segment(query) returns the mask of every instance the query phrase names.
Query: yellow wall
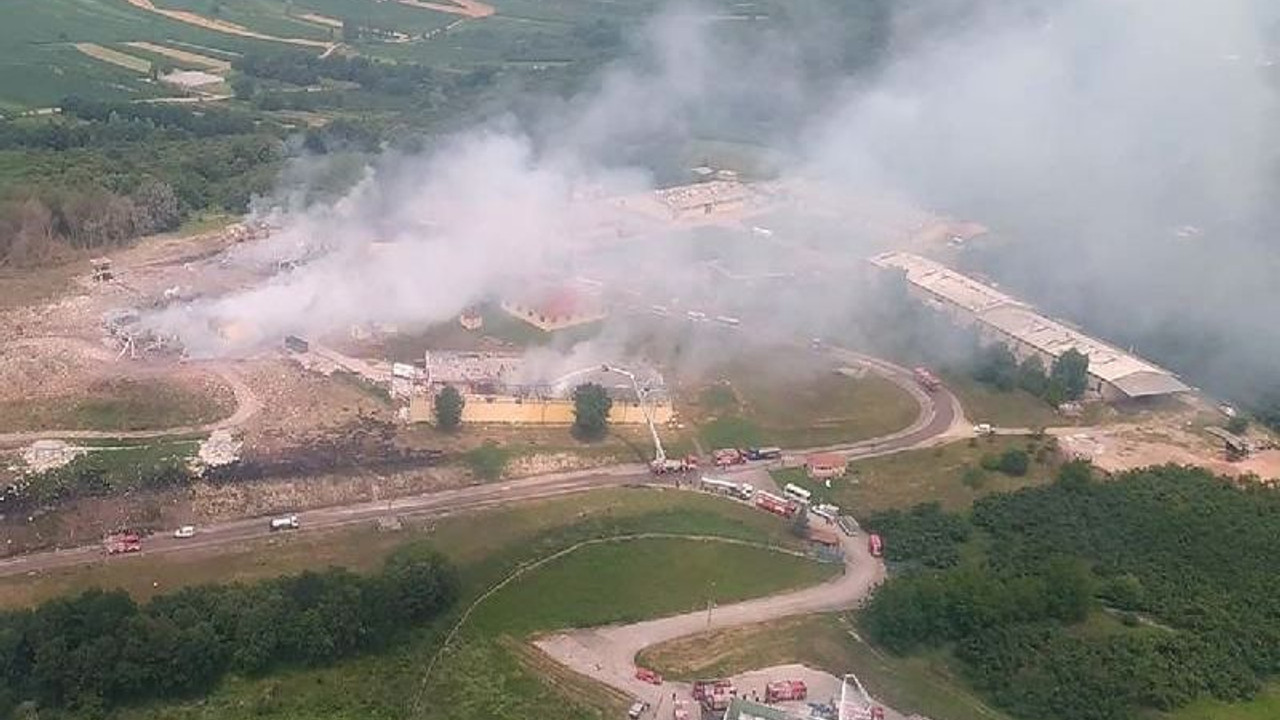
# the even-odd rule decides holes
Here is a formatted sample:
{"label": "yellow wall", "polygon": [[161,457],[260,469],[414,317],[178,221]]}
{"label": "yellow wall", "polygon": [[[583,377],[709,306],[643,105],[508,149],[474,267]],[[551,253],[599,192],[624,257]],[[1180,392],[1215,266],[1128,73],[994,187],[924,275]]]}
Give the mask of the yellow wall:
{"label": "yellow wall", "polygon": [[[462,423],[538,424],[572,424],[574,403],[570,400],[522,400],[509,396],[464,395],[465,403],[462,415]],[[645,420],[643,412],[635,403],[614,402],[608,421],[612,424],[643,424]],[[411,422],[433,422],[432,399],[423,395],[415,395],[410,399],[409,416]],[[673,415],[672,407],[669,402],[650,406],[654,421],[659,424],[669,422]]]}

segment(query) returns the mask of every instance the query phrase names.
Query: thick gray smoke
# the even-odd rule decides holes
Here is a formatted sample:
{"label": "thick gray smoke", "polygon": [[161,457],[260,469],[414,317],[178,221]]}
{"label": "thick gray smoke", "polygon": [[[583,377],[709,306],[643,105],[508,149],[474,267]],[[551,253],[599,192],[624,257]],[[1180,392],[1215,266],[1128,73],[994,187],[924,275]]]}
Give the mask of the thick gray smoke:
{"label": "thick gray smoke", "polygon": [[[747,135],[790,158],[782,178],[804,177],[867,196],[907,197],[922,207],[984,222],[997,232],[963,258],[1039,303],[1210,383],[1230,377],[1250,385],[1265,379],[1280,348],[1280,332],[1268,316],[1280,303],[1280,255],[1272,238],[1276,182],[1278,9],[1260,0],[1043,0],[1010,10],[1007,3],[967,0],[895,3],[867,0],[837,22],[791,20],[787,27],[755,33],[747,45],[727,41],[714,13],[676,4],[639,32],[630,53],[569,101],[547,101],[536,118],[508,119],[446,142],[422,158],[387,158],[341,203],[283,215],[283,229],[257,259],[294,255],[312,260],[248,292],[165,312],[156,322],[180,332],[194,352],[247,348],[290,332],[317,334],[368,321],[423,326],[542,270],[560,271],[607,223],[596,205],[580,199],[643,191],[650,183],[647,158],[699,135]],[[702,280],[678,271],[688,251],[656,242],[647,263],[625,254],[614,276],[650,280],[672,296]],[[854,287],[845,295],[779,297],[778,317],[838,320],[860,299]],[[842,45],[855,42],[875,58],[850,76],[837,59],[859,54]],[[841,262],[865,253],[873,243],[850,236]],[[811,230],[793,214],[788,229],[797,238]],[[227,322],[244,323],[244,336],[225,332]],[[761,252],[747,242],[730,252]],[[825,219],[823,233],[841,224]]]}
{"label": "thick gray smoke", "polygon": [[1280,345],[1280,325],[1268,319],[1280,305],[1280,250],[1274,237],[1278,134],[1276,83],[1279,78],[1276,4],[1243,0],[1209,3],[1192,0],[1074,0],[1048,5],[1017,19],[1001,13],[973,14],[943,41],[896,60],[873,89],[850,98],[821,130],[813,167],[856,187],[897,188],[927,205],[981,220],[997,230],[999,241],[974,247],[966,261],[1014,286],[1019,292],[1212,385],[1236,392],[1269,380]]}

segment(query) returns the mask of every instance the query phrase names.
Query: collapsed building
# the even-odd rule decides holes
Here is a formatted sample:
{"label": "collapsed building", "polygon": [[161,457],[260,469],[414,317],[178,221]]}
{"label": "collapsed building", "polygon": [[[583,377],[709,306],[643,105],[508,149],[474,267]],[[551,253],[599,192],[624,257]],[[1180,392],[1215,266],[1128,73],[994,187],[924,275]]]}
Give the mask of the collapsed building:
{"label": "collapsed building", "polygon": [[579,370],[558,378],[532,383],[524,376],[525,364],[522,356],[515,353],[491,352],[427,352],[425,359],[425,369],[416,390],[410,397],[408,416],[410,422],[434,422],[434,401],[441,389],[450,386],[458,390],[465,400],[461,419],[463,423],[526,424],[572,424],[574,416],[573,388],[582,383],[596,382],[603,386],[613,400],[608,422],[615,424],[646,424],[646,411],[655,423],[667,423],[675,416],[672,402],[661,383],[661,377],[650,370],[639,374],[645,379],[640,386],[644,397],[643,408],[632,384],[597,368]]}
{"label": "collapsed building", "polygon": [[1064,323],[1041,314],[1028,304],[928,258],[904,252],[888,252],[873,257],[870,262],[879,267],[903,272],[912,294],[959,325],[975,327],[984,341],[1004,343],[1020,361],[1036,355],[1048,366],[1070,348],[1089,357],[1089,382],[1086,392],[1094,397],[1109,401],[1172,395],[1192,390],[1171,372],[1092,337]]}
{"label": "collapsed building", "polygon": [[510,315],[546,332],[550,332],[585,325],[603,320],[608,314],[598,288],[581,282],[558,284],[544,284],[505,300],[501,304],[502,309]]}

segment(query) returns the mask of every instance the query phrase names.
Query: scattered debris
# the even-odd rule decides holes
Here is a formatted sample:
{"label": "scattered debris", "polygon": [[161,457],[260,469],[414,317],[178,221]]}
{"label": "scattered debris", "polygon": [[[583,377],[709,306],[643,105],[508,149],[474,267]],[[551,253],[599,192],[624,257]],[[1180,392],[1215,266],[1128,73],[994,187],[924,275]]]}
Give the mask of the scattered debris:
{"label": "scattered debris", "polygon": [[230,430],[215,430],[206,441],[202,442],[195,457],[191,459],[189,466],[193,473],[201,477],[208,468],[219,467],[229,465],[239,460],[243,443],[235,439]]}
{"label": "scattered debris", "polygon": [[38,440],[23,450],[22,455],[28,472],[38,474],[67,465],[77,457],[88,452],[85,448],[74,446],[62,440],[50,439]]}

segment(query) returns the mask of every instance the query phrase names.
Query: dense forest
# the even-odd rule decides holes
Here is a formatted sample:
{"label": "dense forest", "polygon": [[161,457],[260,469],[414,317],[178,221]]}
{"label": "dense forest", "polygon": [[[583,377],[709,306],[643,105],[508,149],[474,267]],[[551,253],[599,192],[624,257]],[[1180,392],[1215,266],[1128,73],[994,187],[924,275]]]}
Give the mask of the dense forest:
{"label": "dense forest", "polygon": [[[903,564],[859,616],[870,637],[897,654],[929,648],[950,648],[970,681],[1009,713],[1031,720],[1117,720],[1134,717],[1141,709],[1172,709],[1205,695],[1229,701],[1248,698],[1280,668],[1280,495],[1265,486],[1239,487],[1200,469],[1170,466],[1127,472],[1107,481],[1095,480],[1087,464],[1065,464],[1053,485],[980,499],[968,520],[929,509],[903,516],[875,517],[867,523],[885,534],[887,552]],[[965,562],[953,563],[967,525],[974,529]]]}
{"label": "dense forest", "polygon": [[123,592],[93,590],[74,597],[49,601],[33,610],[0,614],[0,716],[7,716],[19,705],[90,712],[155,698],[186,696],[207,691],[228,673],[261,674],[280,667],[321,665],[388,645],[410,628],[424,625],[451,607],[458,593],[457,573],[444,557],[423,547],[409,546],[390,557],[381,572],[367,577],[336,568],[255,583],[190,587],[140,605]]}

